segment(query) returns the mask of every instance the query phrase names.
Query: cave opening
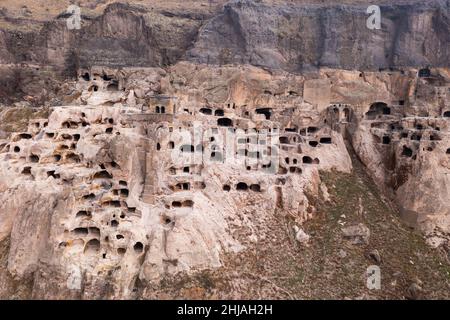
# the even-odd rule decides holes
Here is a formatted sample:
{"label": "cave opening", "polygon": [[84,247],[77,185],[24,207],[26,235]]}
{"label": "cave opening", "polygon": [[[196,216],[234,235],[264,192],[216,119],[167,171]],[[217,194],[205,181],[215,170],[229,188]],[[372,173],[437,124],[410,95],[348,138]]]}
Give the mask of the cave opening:
{"label": "cave opening", "polygon": [[38,163],[39,161],[39,156],[32,154],[31,154],[29,158],[30,161],[34,163]]}
{"label": "cave opening", "polygon": [[107,86],[107,91],[111,92],[118,91],[119,91],[119,86],[117,82],[115,81],[114,81]]}
{"label": "cave opening", "polygon": [[173,201],[172,203],[172,207],[178,208],[181,207],[181,202],[179,201]]}
{"label": "cave opening", "polygon": [[223,156],[221,152],[214,151],[210,153],[212,154],[211,155],[210,157],[212,161],[223,161]]}
{"label": "cave opening", "polygon": [[247,184],[243,182],[239,182],[236,186],[236,190],[243,191],[244,191],[248,190],[248,186]]}
{"label": "cave opening", "polygon": [[320,143],[323,144],[331,144],[332,142],[332,138],[330,137],[323,137],[320,139]]}
{"label": "cave opening", "polygon": [[304,156],[302,159],[302,162],[305,164],[311,164],[313,163],[313,159],[312,158],[308,156]]}
{"label": "cave opening", "polygon": [[401,155],[405,157],[412,157],[413,153],[412,149],[409,148],[405,146],[403,146],[402,154]]}
{"label": "cave opening", "polygon": [[88,233],[88,228],[80,227],[79,228],[75,228],[72,232],[77,235],[87,235]]}
{"label": "cave opening", "polygon": [[100,247],[100,241],[97,239],[92,239],[88,241],[85,246],[84,253],[89,253],[87,254],[94,253],[95,253],[99,251]]}
{"label": "cave opening", "polygon": [[307,130],[308,133],[316,133],[319,129],[316,127],[308,127]]}
{"label": "cave opening", "polygon": [[47,177],[53,177],[54,179],[58,179],[60,178],[60,174],[56,174],[55,171],[56,170],[52,170],[47,172]]}
{"label": "cave opening", "polygon": [[195,151],[195,147],[192,145],[182,145],[180,149],[182,151],[180,152],[189,153],[194,153]]}
{"label": "cave opening", "polygon": [[144,248],[143,244],[140,242],[136,242],[133,247],[134,251],[139,254],[140,253],[142,253]]}
{"label": "cave opening", "polygon": [[387,105],[386,103],[380,102],[374,102],[370,107],[368,112],[366,112],[366,119],[368,120],[372,120],[376,119],[377,116],[382,115],[389,115],[391,114],[391,110]]}
{"label": "cave opening", "polygon": [[284,136],[280,136],[282,137],[279,137],[279,142],[282,144],[289,144],[289,140],[288,137]]}
{"label": "cave opening", "polygon": [[233,126],[233,121],[231,119],[227,118],[220,118],[217,120],[217,124],[220,126],[227,127],[229,127]]}
{"label": "cave opening", "polygon": [[93,178],[96,179],[112,179],[113,177],[108,171],[104,170],[100,171],[95,173]]}
{"label": "cave opening", "polygon": [[181,206],[184,207],[190,207],[192,208],[194,204],[195,203],[191,200],[186,200],[182,202]]}
{"label": "cave opening", "polygon": [[32,135],[28,133],[22,133],[19,135],[20,139],[31,139],[32,137]]}
{"label": "cave opening", "polygon": [[76,218],[88,218],[92,217],[92,215],[90,211],[85,210],[81,210],[76,213]]}
{"label": "cave opening", "polygon": [[212,109],[208,108],[202,108],[198,111],[200,111],[200,113],[207,115],[212,115]]}
{"label": "cave opening", "polygon": [[71,163],[77,163],[81,162],[81,161],[80,157],[76,154],[72,153],[66,155],[66,160]]}
{"label": "cave opening", "polygon": [[282,174],[287,174],[288,172],[288,171],[285,167],[279,166],[277,174],[284,175]]}
{"label": "cave opening", "polygon": [[224,116],[224,110],[220,109],[217,109],[214,114],[216,116],[222,116],[220,117]]}
{"label": "cave opening", "polygon": [[272,109],[270,108],[258,108],[254,111],[258,114],[262,114],[265,115],[266,120],[270,120],[272,113]]}
{"label": "cave opening", "polygon": [[431,76],[431,72],[429,68],[423,68],[418,71],[418,76],[422,78],[430,77]]}

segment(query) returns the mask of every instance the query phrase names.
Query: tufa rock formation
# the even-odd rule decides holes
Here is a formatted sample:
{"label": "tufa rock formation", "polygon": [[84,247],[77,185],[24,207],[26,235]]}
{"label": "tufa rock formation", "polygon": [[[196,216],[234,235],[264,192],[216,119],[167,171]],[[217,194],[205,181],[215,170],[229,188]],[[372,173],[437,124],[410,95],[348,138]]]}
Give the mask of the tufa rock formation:
{"label": "tufa rock formation", "polygon": [[[365,28],[365,1],[325,4],[305,0],[292,5],[283,1],[156,2],[154,6],[122,3],[102,4],[87,0],[80,31],[66,29],[64,7],[51,19],[33,6],[18,17],[14,5],[0,12],[0,86],[0,225],[0,298],[75,299],[226,298],[418,298],[448,298],[448,271],[450,240],[450,138],[450,75],[448,67],[448,1],[382,3],[383,29],[372,31]],[[383,271],[383,291],[369,291],[359,277],[375,261]],[[419,290],[410,286],[421,276]],[[411,228],[422,231],[420,237]]]}

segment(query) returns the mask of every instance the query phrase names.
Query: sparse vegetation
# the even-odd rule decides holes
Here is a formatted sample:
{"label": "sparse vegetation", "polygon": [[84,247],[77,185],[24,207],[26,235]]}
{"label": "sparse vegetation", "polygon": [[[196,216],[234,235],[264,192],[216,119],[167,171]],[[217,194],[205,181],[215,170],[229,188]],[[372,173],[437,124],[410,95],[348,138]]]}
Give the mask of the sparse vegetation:
{"label": "sparse vegetation", "polygon": [[[294,242],[289,231],[293,224],[289,218],[278,216],[271,217],[272,238],[261,241],[239,255],[228,255],[222,258],[226,266],[216,270],[191,275],[180,274],[173,277],[177,281],[165,279],[164,286],[156,287],[150,297],[160,297],[199,298],[192,294],[192,288],[202,288],[202,298],[236,298],[247,299],[264,298],[289,299],[404,299],[407,294],[407,288],[417,277],[423,284],[422,299],[450,298],[450,267],[445,257],[440,251],[430,248],[419,233],[406,226],[393,209],[383,201],[376,187],[358,161],[354,158],[354,171],[350,174],[335,172],[321,172],[321,178],[328,188],[332,200],[328,204],[322,199],[316,199],[318,212],[315,218],[304,224],[304,230],[311,235],[310,247],[303,247]],[[354,245],[343,239],[341,230],[344,225],[349,225],[363,222],[371,231],[370,241],[368,245]],[[376,263],[367,253],[376,248],[381,255],[382,290],[370,290],[366,288],[365,272],[367,267]]]}

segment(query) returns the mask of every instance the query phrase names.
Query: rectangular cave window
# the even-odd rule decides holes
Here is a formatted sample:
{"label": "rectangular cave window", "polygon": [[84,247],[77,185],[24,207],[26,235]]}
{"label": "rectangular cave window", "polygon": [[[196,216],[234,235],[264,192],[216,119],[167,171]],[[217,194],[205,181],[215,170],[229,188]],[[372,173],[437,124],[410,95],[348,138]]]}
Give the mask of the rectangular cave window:
{"label": "rectangular cave window", "polygon": [[220,118],[217,120],[217,124],[220,126],[229,127],[233,126],[233,121],[231,119],[227,118]]}
{"label": "rectangular cave window", "polygon": [[332,138],[330,137],[323,137],[320,139],[320,143],[323,144],[331,144],[332,142]]}
{"label": "rectangular cave window", "polygon": [[221,109],[217,109],[214,114],[216,116],[224,116],[224,110]]}
{"label": "rectangular cave window", "polygon": [[308,133],[314,133],[318,131],[319,129],[316,127],[308,127],[307,130]]}
{"label": "rectangular cave window", "polygon": [[195,151],[195,147],[192,145],[184,145],[180,147],[181,151],[181,152],[190,153],[196,152]]}
{"label": "rectangular cave window", "polygon": [[280,136],[282,137],[279,137],[279,142],[282,144],[289,144],[289,140],[288,137],[284,136]]}

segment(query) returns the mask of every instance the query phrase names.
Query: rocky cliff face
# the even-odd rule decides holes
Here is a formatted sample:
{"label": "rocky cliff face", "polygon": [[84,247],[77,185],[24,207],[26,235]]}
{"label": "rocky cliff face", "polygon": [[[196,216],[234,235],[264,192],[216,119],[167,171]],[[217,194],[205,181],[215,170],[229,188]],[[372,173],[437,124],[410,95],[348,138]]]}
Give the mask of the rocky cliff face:
{"label": "rocky cliff face", "polygon": [[449,59],[449,2],[445,0],[420,2],[416,1],[402,2],[398,4],[381,3],[382,25],[381,30],[369,30],[366,26],[368,3],[345,4],[281,3],[241,0],[229,2],[220,10],[220,2],[197,9],[188,8],[168,10],[125,4],[113,4],[107,7],[102,14],[95,16],[83,16],[82,30],[72,32],[66,28],[67,14],[62,14],[54,21],[46,22],[42,28],[35,31],[0,31],[1,54],[0,62],[43,62],[61,65],[78,58],[81,64],[88,65],[121,66],[164,66],[183,60],[214,64],[239,63],[295,71],[326,66],[345,69],[375,70],[392,67],[447,66]]}
{"label": "rocky cliff face", "polygon": [[188,52],[188,57],[195,61],[215,63],[248,63],[271,68],[279,68],[292,71],[297,71],[305,68],[326,66],[347,69],[375,69],[393,67],[434,65],[443,66],[448,64],[449,54],[448,44],[450,39],[447,31],[449,24],[449,1],[429,1],[420,3],[381,5],[382,30],[369,30],[366,26],[367,14],[365,5],[313,5],[295,6],[290,5],[278,6],[263,5],[250,1],[235,1],[225,6],[223,12],[214,18],[203,27],[193,49]]}
{"label": "rocky cliff face", "polygon": [[[76,299],[193,298],[448,298],[450,249],[450,143],[450,97],[448,1],[422,2],[418,1],[382,2],[382,29],[370,31],[365,26],[367,1],[324,2],[303,0],[292,3],[281,0],[215,2],[154,1],[151,5],[108,3],[86,0],[81,30],[67,30],[64,0],[55,11],[42,10],[34,3],[0,10],[0,124],[0,298],[72,298]],[[383,290],[370,291],[361,276],[374,263],[383,270]]]}
{"label": "rocky cliff face", "polygon": [[[155,68],[132,68],[112,69],[101,67],[80,70],[77,82],[67,82],[76,93],[68,105],[51,107],[51,115],[32,116],[27,127],[0,140],[0,238],[3,242],[4,266],[0,275],[3,290],[0,294],[41,298],[123,298],[196,297],[185,285],[208,270],[212,270],[207,279],[199,280],[202,294],[207,297],[244,297],[248,287],[266,297],[280,297],[278,290],[261,293],[252,285],[227,289],[236,278],[246,281],[259,265],[249,254],[261,246],[269,250],[283,248],[288,256],[281,258],[273,250],[268,255],[267,277],[276,272],[287,272],[295,279],[295,271],[276,262],[288,260],[295,265],[303,260],[298,251],[329,233],[325,229],[311,235],[301,229],[332,210],[334,201],[347,201],[345,194],[330,195],[339,177],[352,181],[349,187],[356,203],[337,212],[335,230],[338,243],[357,256],[360,244],[366,250],[382,250],[391,263],[410,263],[394,255],[409,257],[415,249],[425,256],[438,254],[427,252],[422,238],[417,249],[401,246],[394,248],[388,243],[398,231],[406,235],[409,231],[389,225],[395,217],[396,210],[386,208],[379,196],[353,190],[361,183],[348,176],[358,165],[351,157],[353,148],[387,199],[410,224],[424,231],[430,244],[443,250],[449,246],[448,175],[448,118],[450,114],[447,95],[449,79],[447,69],[432,69],[428,78],[417,78],[417,70],[402,72],[358,72],[327,69],[307,76],[270,72],[254,67],[216,67],[187,63],[180,63],[166,70]],[[433,89],[439,92],[426,98],[419,93]],[[298,295],[307,294],[295,285],[291,289]],[[423,273],[434,283],[438,276]],[[326,218],[323,224],[331,223],[334,218]],[[232,270],[237,268],[239,274],[232,277]],[[354,295],[365,294],[361,287]],[[223,289],[207,288],[213,284]]]}

